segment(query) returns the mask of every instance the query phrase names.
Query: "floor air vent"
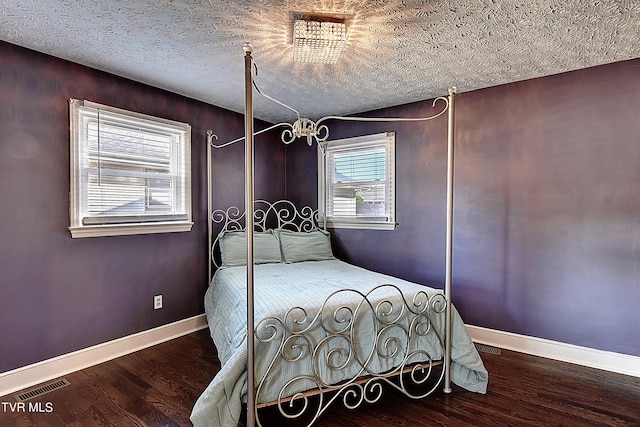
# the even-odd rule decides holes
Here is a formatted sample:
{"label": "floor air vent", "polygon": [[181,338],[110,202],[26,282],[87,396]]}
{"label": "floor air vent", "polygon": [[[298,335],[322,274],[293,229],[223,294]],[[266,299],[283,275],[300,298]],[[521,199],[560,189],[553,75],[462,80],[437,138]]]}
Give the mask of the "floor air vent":
{"label": "floor air vent", "polygon": [[54,391],[67,386],[71,384],[65,379],[61,379],[38,387],[19,394],[15,396],[16,401],[23,402],[43,395]]}
{"label": "floor air vent", "polygon": [[500,349],[483,345],[476,344],[476,349],[480,352],[492,354],[496,355],[500,355],[501,354],[501,350]]}

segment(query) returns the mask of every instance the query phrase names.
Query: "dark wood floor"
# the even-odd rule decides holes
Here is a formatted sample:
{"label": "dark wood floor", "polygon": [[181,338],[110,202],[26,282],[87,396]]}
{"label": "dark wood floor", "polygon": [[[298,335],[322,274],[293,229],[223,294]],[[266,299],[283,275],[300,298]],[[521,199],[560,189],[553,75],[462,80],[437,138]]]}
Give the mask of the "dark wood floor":
{"label": "dark wood floor", "polygon": [[[489,391],[484,396],[454,387],[454,393],[446,395],[440,392],[428,399],[411,401],[388,391],[376,405],[367,405],[355,411],[335,407],[322,417],[317,426],[360,426],[364,427],[403,426],[595,426],[640,425],[640,379],[503,350],[501,355],[481,353],[490,375]],[[65,376],[71,385],[35,399],[43,412],[12,411],[7,402],[15,403],[13,395],[0,397],[0,426],[188,426],[190,412],[194,402],[220,368],[207,329],[186,336]]]}

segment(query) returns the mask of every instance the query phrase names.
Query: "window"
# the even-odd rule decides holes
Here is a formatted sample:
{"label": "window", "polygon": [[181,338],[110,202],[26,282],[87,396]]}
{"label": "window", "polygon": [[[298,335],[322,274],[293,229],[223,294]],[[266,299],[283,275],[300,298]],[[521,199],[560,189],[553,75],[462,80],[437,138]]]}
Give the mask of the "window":
{"label": "window", "polygon": [[144,115],[86,101],[69,99],[70,119],[71,184],[70,193],[70,230],[73,237],[87,237],[184,231],[191,230],[190,125]]}
{"label": "window", "polygon": [[328,226],[341,228],[395,229],[395,186],[394,182],[395,164],[395,133],[382,133],[373,135],[325,142],[319,153],[319,206],[325,206]]}

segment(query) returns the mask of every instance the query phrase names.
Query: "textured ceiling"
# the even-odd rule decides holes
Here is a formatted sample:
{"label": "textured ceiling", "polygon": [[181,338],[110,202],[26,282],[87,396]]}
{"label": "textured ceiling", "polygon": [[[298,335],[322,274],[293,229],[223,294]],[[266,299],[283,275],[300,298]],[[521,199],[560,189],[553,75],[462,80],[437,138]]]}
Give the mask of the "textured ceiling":
{"label": "textured ceiling", "polygon": [[[307,1],[243,0],[0,0],[0,39],[178,93],[239,112],[243,112],[244,90],[242,43],[246,40],[254,45],[254,57],[259,69],[258,83],[262,91],[298,109],[302,115],[314,119],[327,115],[356,113],[445,95],[449,86],[456,85],[461,92],[623,60],[640,57],[640,0],[431,0]],[[347,43],[337,65],[292,63],[292,25],[294,13],[322,13],[345,15],[347,25]],[[289,110],[255,96],[255,116],[273,123],[295,118]]]}

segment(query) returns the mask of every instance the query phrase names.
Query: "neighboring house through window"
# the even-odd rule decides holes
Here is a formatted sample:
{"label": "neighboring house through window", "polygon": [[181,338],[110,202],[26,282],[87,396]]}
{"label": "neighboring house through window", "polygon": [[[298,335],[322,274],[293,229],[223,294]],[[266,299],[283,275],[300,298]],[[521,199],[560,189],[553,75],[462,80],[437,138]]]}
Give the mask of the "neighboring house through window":
{"label": "neighboring house through window", "polygon": [[319,207],[325,209],[328,227],[341,228],[395,229],[395,133],[391,132],[325,142],[319,151]]}
{"label": "neighboring house through window", "polygon": [[190,125],[119,109],[86,101],[69,99],[70,119],[71,180],[70,197],[70,230],[73,237],[86,237],[167,232],[189,231],[192,225],[191,198]]}

